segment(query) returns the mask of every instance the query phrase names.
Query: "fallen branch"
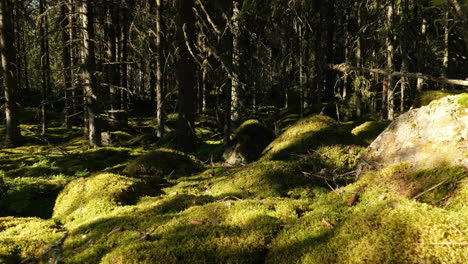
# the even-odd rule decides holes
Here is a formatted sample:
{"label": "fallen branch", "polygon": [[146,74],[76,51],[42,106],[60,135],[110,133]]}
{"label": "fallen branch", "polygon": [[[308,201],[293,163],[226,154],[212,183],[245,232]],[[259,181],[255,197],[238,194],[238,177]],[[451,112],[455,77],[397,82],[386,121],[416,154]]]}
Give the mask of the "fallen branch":
{"label": "fallen branch", "polygon": [[437,243],[429,243],[432,245],[468,245],[468,242],[439,242]]}
{"label": "fallen branch", "polygon": [[446,180],[445,180],[441,182],[422,192],[413,197],[412,199],[416,199],[429,192],[444,184],[444,183],[448,181]]}
{"label": "fallen branch", "polygon": [[427,74],[419,73],[413,73],[393,71],[384,69],[374,68],[368,68],[364,67],[360,68],[344,63],[340,64],[329,64],[328,67],[330,69],[346,73],[354,71],[362,71],[380,74],[389,76],[398,77],[403,77],[420,79],[432,81],[445,84],[457,85],[464,86],[468,86],[468,80],[449,79],[445,78],[432,76]]}

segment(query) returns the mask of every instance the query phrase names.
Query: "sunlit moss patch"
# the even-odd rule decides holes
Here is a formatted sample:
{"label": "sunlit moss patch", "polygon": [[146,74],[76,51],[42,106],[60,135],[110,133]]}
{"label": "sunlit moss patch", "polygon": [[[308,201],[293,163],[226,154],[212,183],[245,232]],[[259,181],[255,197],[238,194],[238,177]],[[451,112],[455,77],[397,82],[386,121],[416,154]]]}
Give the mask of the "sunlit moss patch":
{"label": "sunlit moss patch", "polygon": [[368,121],[354,128],[351,132],[351,133],[355,135],[368,144],[369,144],[387,127],[390,122],[388,121]]}
{"label": "sunlit moss patch", "polygon": [[102,173],[86,178],[79,178],[69,183],[60,194],[57,199],[55,204],[53,217],[62,221],[70,223],[93,219],[101,214],[105,214],[111,212],[117,207],[122,205],[135,203],[140,197],[153,191],[141,180],[108,173]]}
{"label": "sunlit moss patch", "polygon": [[167,149],[159,149],[143,155],[128,164],[123,172],[131,176],[148,175],[158,177],[175,177],[179,176],[190,175],[203,169],[203,164],[195,158],[178,151]]}
{"label": "sunlit moss patch", "polygon": [[356,141],[351,134],[344,129],[341,129],[338,122],[331,118],[323,115],[314,115],[300,120],[293,125],[277,138],[268,146],[264,150],[261,160],[291,159],[293,155],[308,153],[316,147],[322,145],[351,144]]}

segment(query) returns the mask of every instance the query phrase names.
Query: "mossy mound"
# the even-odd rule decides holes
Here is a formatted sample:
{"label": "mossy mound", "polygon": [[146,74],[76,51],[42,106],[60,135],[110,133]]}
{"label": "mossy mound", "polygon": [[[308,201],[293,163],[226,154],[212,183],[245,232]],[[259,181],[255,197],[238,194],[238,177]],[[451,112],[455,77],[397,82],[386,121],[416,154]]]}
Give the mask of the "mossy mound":
{"label": "mossy mound", "polygon": [[[467,242],[465,234],[468,230],[467,210],[448,210],[419,201],[438,200],[441,195],[454,192],[450,184],[467,178],[467,173],[459,167],[436,169],[432,171],[413,171],[405,164],[390,167],[378,173],[369,173],[356,183],[321,197],[309,206],[310,211],[292,225],[284,229],[273,241],[265,263],[465,263],[468,258],[468,254],[462,244]],[[435,182],[442,181],[447,178],[447,185],[439,187],[446,191],[430,194],[430,186]],[[354,194],[358,194],[358,199],[351,206],[347,205]],[[414,200],[414,193],[428,192]]]}
{"label": "mossy mound", "polygon": [[51,244],[63,235],[63,230],[53,222],[49,220],[44,220],[37,218],[0,217],[0,263],[5,264],[30,263],[46,263],[47,254],[43,254],[50,244]]}
{"label": "mossy mound", "polygon": [[351,132],[354,135],[358,137],[363,141],[368,144],[372,143],[372,142],[390,123],[390,121],[368,121],[354,128]]}
{"label": "mossy mound", "polygon": [[311,185],[312,181],[306,178],[302,175],[302,171],[307,171],[306,166],[306,162],[265,161],[264,161],[260,161],[247,165],[232,175],[224,179],[213,184],[210,189],[210,193],[216,196],[222,197],[230,195],[244,198],[286,196],[289,191],[295,188],[302,186]]}
{"label": "mossy mound", "polygon": [[274,160],[291,159],[293,155],[305,154],[311,151],[318,146],[344,144],[353,144],[357,142],[353,135],[349,133],[346,129],[340,128],[339,123],[330,117],[322,115],[314,115],[300,120],[290,127],[282,134],[266,147],[260,160]]}
{"label": "mossy mound", "polygon": [[424,91],[417,96],[414,105],[414,107],[420,107],[428,105],[433,101],[438,100],[451,95],[455,95],[468,92],[468,88],[463,90],[447,90],[443,91],[439,90],[432,90]]}
{"label": "mossy mound", "polygon": [[435,101],[428,105],[420,108],[411,110],[399,117],[386,128],[372,143],[363,157],[364,161],[374,167],[381,168],[393,164],[403,162],[411,162],[418,168],[462,165],[468,167],[468,117],[468,107],[459,103],[467,94],[462,94],[457,96],[449,96],[439,100]]}
{"label": "mossy mound", "polygon": [[114,211],[116,207],[134,203],[143,195],[154,192],[149,188],[145,182],[141,180],[108,173],[102,173],[86,178],[79,178],[69,183],[59,195],[56,201],[54,209],[53,217],[67,223],[87,221],[92,220],[94,217]]}
{"label": "mossy mound", "polygon": [[73,175],[78,171],[86,171],[93,172],[103,170],[108,170],[112,168],[117,165],[124,163],[130,158],[130,149],[126,148],[115,148],[107,147],[105,148],[101,148],[83,151],[63,156],[59,156],[52,158],[56,166],[62,168],[65,173]]}
{"label": "mossy mound", "polygon": [[0,216],[7,216],[11,215],[20,216],[34,216],[44,218],[49,218],[52,214],[54,204],[56,198],[67,182],[67,180],[63,179],[23,178],[12,178],[6,177],[0,180],[0,208]]}
{"label": "mossy mound", "polygon": [[171,201],[169,196],[159,200],[145,201],[134,206],[121,208],[106,216],[72,229],[63,247],[66,263],[262,263],[268,250],[268,245],[283,224],[297,218],[297,213],[306,203],[297,201],[291,202],[278,199],[271,199],[260,201],[221,201],[200,205],[196,205],[182,211],[169,214],[162,214],[161,207],[167,207],[167,203]]}
{"label": "mossy mound", "polygon": [[181,152],[169,149],[159,149],[143,155],[128,164],[123,172],[133,177],[138,177],[144,175],[148,175],[154,177],[168,178],[175,177],[186,176],[201,171],[204,167],[202,163],[195,158]]}
{"label": "mossy mound", "polygon": [[258,159],[264,149],[275,137],[274,133],[263,124],[256,120],[247,120],[239,126],[233,134],[229,143],[228,144],[223,156],[226,161],[231,164],[235,164],[245,162],[252,162]]}

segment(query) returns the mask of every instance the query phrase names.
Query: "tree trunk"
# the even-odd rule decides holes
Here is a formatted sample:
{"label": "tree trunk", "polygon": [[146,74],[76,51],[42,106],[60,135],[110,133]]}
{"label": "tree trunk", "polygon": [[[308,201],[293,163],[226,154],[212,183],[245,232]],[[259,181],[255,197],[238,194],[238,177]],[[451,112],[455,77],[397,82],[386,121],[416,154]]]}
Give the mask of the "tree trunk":
{"label": "tree trunk", "polygon": [[82,73],[83,89],[85,97],[86,110],[88,119],[88,142],[89,148],[95,148],[101,145],[101,133],[99,121],[99,111],[97,86],[95,80],[95,55],[94,32],[94,18],[92,2],[91,0],[81,0],[80,10],[80,14],[82,26]]}
{"label": "tree trunk", "polygon": [[196,146],[196,139],[194,127],[195,112],[196,108],[195,103],[195,82],[194,78],[195,72],[194,62],[186,44],[184,34],[186,34],[189,42],[192,41],[194,28],[193,0],[178,0],[177,3],[177,44],[178,50],[176,53],[176,76],[179,93],[178,114],[177,145],[182,151],[189,152],[194,151]]}
{"label": "tree trunk", "polygon": [[[449,22],[449,14],[450,6],[447,6],[445,11],[443,24],[444,32],[444,38],[443,42],[444,44],[444,48],[442,66],[442,77],[444,78],[448,78],[449,72],[449,37],[450,33]],[[444,91],[447,87],[447,85],[443,85],[442,88]]]}
{"label": "tree trunk", "polygon": [[162,73],[163,69],[163,51],[162,40],[161,36],[163,32],[162,31],[162,15],[161,13],[162,9],[161,0],[156,0],[156,42],[155,40],[156,48],[156,53],[155,64],[156,68],[155,71],[156,77],[155,81],[156,89],[156,119],[158,127],[157,132],[157,136],[160,137],[164,134],[165,119],[164,112],[164,108],[163,101],[164,103],[163,82],[163,77]]}
{"label": "tree trunk", "polygon": [[242,96],[242,85],[240,81],[240,77],[239,73],[240,69],[241,49],[240,36],[241,33],[240,28],[239,14],[240,14],[239,4],[237,1],[233,1],[232,24],[231,33],[232,31],[232,67],[234,70],[231,82],[231,121],[233,126],[236,127],[240,125],[240,121],[242,113],[242,104],[241,100]]}
{"label": "tree trunk", "polygon": [[46,8],[45,0],[39,0],[39,12],[41,17],[40,22],[40,61],[41,67],[42,85],[41,83],[42,91],[41,113],[42,119],[42,134],[45,134],[47,129],[47,103],[50,86],[50,64],[49,59],[48,36],[47,37],[48,31]]}
{"label": "tree trunk", "polygon": [[0,0],[0,42],[1,60],[3,72],[3,78],[5,101],[6,133],[5,142],[6,147],[19,145],[21,139],[21,135],[19,127],[18,112],[16,97],[16,94],[18,89],[16,71],[16,52],[14,44],[14,32],[13,23],[11,19],[12,9],[12,3],[8,0]]}
{"label": "tree trunk", "polygon": [[[425,41],[426,40],[427,22],[424,18],[422,18],[421,29],[421,39],[420,41],[421,43]],[[420,78],[418,78],[417,81],[416,91],[417,93],[421,93],[423,89],[424,83],[424,79]],[[422,55],[422,51],[420,48],[418,51],[418,69],[421,73],[422,69],[422,63],[421,61],[423,60]]]}
{"label": "tree trunk", "polygon": [[70,99],[72,96],[72,76],[71,61],[70,40],[69,33],[67,30],[70,24],[67,14],[68,10],[67,1],[62,1],[60,8],[61,34],[62,46],[62,57],[64,80],[64,89],[65,103],[64,116],[64,124],[67,129],[71,129],[71,121],[69,117],[71,114],[71,108],[72,100]]}
{"label": "tree trunk", "polygon": [[[394,53],[393,37],[392,33],[393,23],[393,11],[394,6],[393,4],[393,0],[390,0],[387,6],[386,13],[386,37],[385,41],[387,66],[388,71],[393,71],[394,69],[393,61]],[[385,113],[388,120],[393,120],[394,116],[394,80],[392,76],[388,75],[384,81],[383,85],[382,102],[382,114],[385,120]]]}

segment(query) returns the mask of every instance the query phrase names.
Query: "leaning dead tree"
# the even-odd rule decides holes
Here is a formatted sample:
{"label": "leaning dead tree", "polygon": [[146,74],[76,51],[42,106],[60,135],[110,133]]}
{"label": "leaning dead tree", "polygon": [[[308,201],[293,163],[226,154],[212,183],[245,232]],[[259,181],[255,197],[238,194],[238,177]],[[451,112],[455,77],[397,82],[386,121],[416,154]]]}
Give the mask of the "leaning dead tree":
{"label": "leaning dead tree", "polygon": [[440,83],[445,84],[464,86],[468,87],[468,80],[449,79],[441,77],[437,77],[421,73],[410,73],[406,72],[392,71],[384,69],[375,68],[355,67],[348,64],[345,63],[341,64],[331,64],[327,66],[331,69],[345,73],[354,72],[352,71],[368,72],[380,74],[395,77],[403,77],[421,79]]}

